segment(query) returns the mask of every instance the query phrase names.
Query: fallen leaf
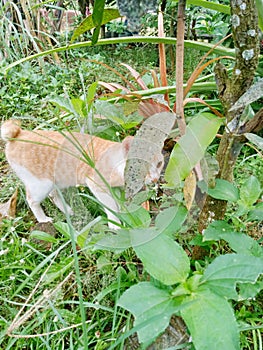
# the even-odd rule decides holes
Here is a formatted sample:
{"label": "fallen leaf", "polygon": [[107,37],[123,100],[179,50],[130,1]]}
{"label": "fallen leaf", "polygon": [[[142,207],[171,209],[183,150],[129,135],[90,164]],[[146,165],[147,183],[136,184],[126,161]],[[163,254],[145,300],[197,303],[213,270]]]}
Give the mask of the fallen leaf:
{"label": "fallen leaf", "polygon": [[10,199],[7,202],[0,204],[0,220],[7,217],[15,217],[16,213],[16,207],[18,191],[17,188],[14,193]]}
{"label": "fallen leaf", "polygon": [[196,186],[196,177],[193,171],[192,170],[185,180],[183,192],[184,192],[185,204],[187,209],[190,210],[191,207],[194,199],[195,198]]}

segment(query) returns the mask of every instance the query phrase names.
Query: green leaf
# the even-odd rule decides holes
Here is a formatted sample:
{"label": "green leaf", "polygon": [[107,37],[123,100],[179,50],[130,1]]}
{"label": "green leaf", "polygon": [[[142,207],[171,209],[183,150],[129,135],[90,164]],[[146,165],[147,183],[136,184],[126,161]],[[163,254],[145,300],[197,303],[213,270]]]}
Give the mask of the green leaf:
{"label": "green leaf", "polygon": [[31,238],[47,242],[53,243],[57,243],[57,238],[56,238],[50,234],[46,232],[37,230],[33,230],[30,234],[30,238]]}
{"label": "green leaf", "polygon": [[262,281],[257,281],[257,282],[253,284],[249,283],[243,283],[238,285],[239,293],[239,300],[244,300],[254,298],[263,288],[263,281],[261,280]]}
{"label": "green leaf", "polygon": [[93,9],[92,19],[96,27],[93,33],[91,41],[92,41],[92,45],[95,45],[97,42],[99,37],[101,24],[102,24],[104,9],[105,4],[105,0],[95,0],[94,5],[94,11]]}
{"label": "green leaf", "polygon": [[165,178],[168,183],[167,186],[174,187],[178,186],[182,180],[186,178],[194,167],[204,156],[206,149],[214,138],[222,122],[219,118],[209,113],[203,113],[191,120],[186,129],[186,133],[179,139],[172,152],[165,174]]}
{"label": "green leaf", "polygon": [[150,236],[145,244],[138,245],[138,235],[130,236],[133,240],[133,247],[137,255],[143,263],[144,266],[147,272],[151,274],[152,276],[166,285],[170,285],[185,281],[190,271],[190,262],[183,248],[176,242],[166,235],[162,233],[162,231],[155,230],[152,240]]}
{"label": "green leaf", "polygon": [[212,197],[217,199],[224,200],[232,202],[236,202],[239,198],[239,192],[237,188],[231,183],[228,181],[221,179],[216,179],[216,186],[213,188],[208,189],[208,194]]}
{"label": "green leaf", "polygon": [[255,176],[251,175],[240,188],[240,198],[243,203],[247,206],[250,206],[255,203],[260,196],[262,189],[259,181]]}
{"label": "green leaf", "polygon": [[54,228],[55,226],[56,230],[60,232],[65,238],[70,239],[71,239],[71,230],[70,226],[66,223],[62,222],[56,222],[58,223],[54,223]]}
{"label": "green leaf", "polygon": [[256,0],[256,5],[258,13],[258,22],[260,30],[263,31],[263,0]]}
{"label": "green leaf", "polygon": [[253,209],[249,211],[248,216],[248,220],[251,221],[263,221],[263,202],[261,202],[257,204],[253,207]]}
{"label": "green leaf", "polygon": [[205,286],[210,288],[213,292],[221,296],[232,299],[238,299],[238,295],[236,289],[236,283],[255,283],[259,275],[263,273],[263,257],[258,257],[240,254],[229,254],[227,255],[219,256],[208,266],[204,273],[203,277],[201,281]]}
{"label": "green leaf", "polygon": [[[87,16],[74,31],[71,39],[71,43],[75,41],[79,36],[92,29],[99,25],[95,23],[92,15]],[[101,25],[103,25],[111,21],[112,20],[119,18],[120,16],[119,10],[115,9],[104,9],[102,18]]]}
{"label": "green leaf", "polygon": [[130,237],[130,233],[129,230],[124,229],[120,229],[113,234],[111,233],[106,234],[106,235],[94,244],[94,249],[98,249],[114,251],[122,251],[131,247],[132,245]]}
{"label": "green leaf", "polygon": [[239,254],[252,255],[259,257],[263,257],[263,249],[254,239],[247,235],[243,233],[235,232],[231,226],[224,221],[215,221],[209,225],[204,231],[203,236],[203,240],[206,241],[217,240],[224,239],[235,252]]}
{"label": "green leaf", "polygon": [[172,298],[168,291],[158,288],[149,282],[142,282],[128,289],[120,298],[118,302],[118,305],[130,311],[135,316],[135,326],[142,324],[142,326],[138,331],[139,342],[145,343],[153,341],[169,324],[171,315],[178,311],[180,308],[180,304],[179,299]]}
{"label": "green leaf", "polygon": [[181,228],[186,218],[187,214],[187,209],[181,205],[177,205],[179,206],[175,206],[168,208],[165,209],[158,214],[156,218],[155,223],[156,226],[160,232],[164,232],[166,234],[173,234],[179,231]]}
{"label": "green leaf", "polygon": [[63,274],[69,270],[72,271],[72,268],[74,264],[74,259],[71,257],[67,257],[58,263],[53,264],[44,279],[45,283],[48,284],[52,283],[55,279],[60,278],[64,275]]}
{"label": "green leaf", "polygon": [[49,102],[53,103],[59,107],[63,110],[67,112],[72,114],[73,115],[78,118],[79,116],[77,112],[69,99],[65,99],[64,97],[57,96],[57,97],[49,99]]}
{"label": "green leaf", "polygon": [[228,302],[223,298],[206,289],[201,289],[185,299],[181,313],[182,316],[189,330],[196,350],[240,350],[239,341],[239,335],[238,326],[234,316],[234,312]]}
{"label": "green leaf", "polygon": [[123,211],[119,213],[118,217],[129,226],[133,228],[142,227],[147,227],[150,225],[151,221],[151,217],[148,211],[140,205],[137,205],[132,203]]}

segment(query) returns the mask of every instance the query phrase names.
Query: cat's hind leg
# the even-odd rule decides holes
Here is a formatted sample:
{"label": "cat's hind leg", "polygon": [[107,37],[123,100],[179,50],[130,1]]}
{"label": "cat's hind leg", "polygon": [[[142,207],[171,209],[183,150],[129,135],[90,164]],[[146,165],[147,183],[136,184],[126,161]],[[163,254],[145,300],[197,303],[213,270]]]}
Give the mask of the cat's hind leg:
{"label": "cat's hind leg", "polygon": [[64,203],[60,195],[55,188],[54,191],[53,189],[49,195],[49,196],[52,201],[57,207],[57,208],[65,214],[73,215],[74,213],[70,206],[65,202]]}

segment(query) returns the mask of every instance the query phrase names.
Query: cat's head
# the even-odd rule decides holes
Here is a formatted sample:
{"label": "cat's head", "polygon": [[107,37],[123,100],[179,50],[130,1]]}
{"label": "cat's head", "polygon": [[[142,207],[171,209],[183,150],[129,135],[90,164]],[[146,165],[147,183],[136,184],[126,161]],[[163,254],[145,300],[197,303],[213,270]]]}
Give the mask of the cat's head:
{"label": "cat's head", "polygon": [[145,184],[155,183],[159,180],[164,164],[164,158],[162,154],[161,153],[159,154],[154,155],[152,164],[150,164],[149,169],[147,175],[145,179]]}
{"label": "cat's head", "polygon": [[[161,152],[159,150],[155,153],[157,154],[150,155],[151,161],[148,161],[146,158],[145,160],[147,163],[147,173],[145,179],[145,184],[147,185],[151,183],[155,183],[159,180],[164,164],[164,158]],[[133,141],[133,137],[129,136],[127,137],[126,137],[122,143],[124,148],[124,151],[126,154],[127,157],[130,149],[130,147]],[[147,152],[148,154],[149,156],[149,152]]]}

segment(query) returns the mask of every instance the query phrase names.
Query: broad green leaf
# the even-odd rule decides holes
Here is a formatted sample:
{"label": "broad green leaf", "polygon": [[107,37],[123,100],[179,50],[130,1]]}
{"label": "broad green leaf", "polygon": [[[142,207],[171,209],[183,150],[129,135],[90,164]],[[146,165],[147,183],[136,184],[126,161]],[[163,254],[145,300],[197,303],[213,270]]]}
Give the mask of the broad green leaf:
{"label": "broad green leaf", "polygon": [[149,282],[142,282],[128,289],[120,298],[118,302],[118,305],[130,311],[135,316],[135,326],[143,325],[138,331],[138,335],[140,343],[146,343],[152,341],[169,325],[170,317],[180,309],[180,300],[178,299],[172,298],[170,293],[163,289],[159,289]]}
{"label": "broad green leaf", "polygon": [[30,238],[31,238],[47,242],[53,243],[57,243],[57,238],[56,238],[47,232],[37,230],[33,230],[30,234]]}
{"label": "broad green leaf", "polygon": [[170,285],[185,281],[190,271],[190,263],[186,253],[181,246],[167,235],[163,234],[162,231],[153,231],[158,234],[158,235],[150,239],[144,244],[138,245],[138,235],[130,236],[133,240],[133,247],[137,255],[143,263],[146,270],[152,276],[166,285]]}
{"label": "broad green leaf", "polygon": [[77,113],[79,116],[84,117],[85,117],[86,113],[85,112],[86,105],[84,101],[82,99],[78,98],[73,98],[72,100],[71,98],[71,103],[73,108],[76,114]]}
{"label": "broad green leaf", "polygon": [[78,114],[74,108],[70,100],[66,99],[63,97],[57,96],[57,97],[49,99],[49,102],[53,103],[59,107],[63,110],[74,115],[76,117],[78,117]]}
{"label": "broad green leaf", "polygon": [[176,206],[175,206],[168,208],[167,208],[160,212],[157,216],[155,222],[156,227],[162,232],[166,234],[173,234],[179,231],[181,228],[186,218],[187,214],[187,209],[184,207],[180,205]]}
{"label": "broad green leaf", "polygon": [[168,183],[168,186],[175,187],[179,185],[181,181],[186,178],[194,167],[204,156],[206,149],[213,140],[222,122],[219,118],[209,113],[203,113],[191,120],[186,129],[186,133],[179,139],[172,152],[165,174],[165,178]]}
{"label": "broad green leaf", "polygon": [[245,137],[257,147],[261,150],[263,150],[263,138],[255,134],[251,133],[244,133]]}
{"label": "broad green leaf", "polygon": [[203,240],[206,241],[217,240],[224,239],[235,252],[239,254],[252,255],[259,257],[262,256],[263,258],[263,249],[254,239],[247,235],[243,233],[235,232],[231,226],[224,221],[215,221],[209,225],[204,231],[203,236]]}
{"label": "broad green leaf", "polygon": [[[71,43],[75,41],[79,36],[92,29],[99,25],[95,23],[92,15],[87,16],[74,31],[71,39]],[[120,17],[119,11],[116,9],[104,9],[102,18],[101,25],[103,25],[111,21]]]}
{"label": "broad green leaf", "polygon": [[238,326],[234,316],[234,312],[228,302],[223,298],[206,289],[200,290],[194,293],[185,299],[181,313],[182,316],[189,330],[196,350],[240,350],[239,341],[239,335]]}
{"label": "broad green leaf", "polygon": [[248,220],[253,221],[263,221],[263,202],[259,202],[261,203],[257,203],[248,213]]}
{"label": "broad green leaf", "polygon": [[94,244],[94,248],[97,249],[108,250],[112,251],[121,250],[121,251],[127,249],[132,246],[129,230],[121,229],[112,234],[113,233],[109,233]]}
{"label": "broad green leaf", "polygon": [[221,179],[216,179],[216,186],[213,188],[208,189],[208,194],[212,197],[217,199],[224,200],[232,202],[236,202],[239,198],[239,191],[233,184],[228,181]]}
{"label": "broad green leaf", "polygon": [[261,186],[259,181],[255,176],[251,175],[240,188],[240,199],[246,206],[250,206],[256,202],[260,196],[260,195],[262,191]]}
{"label": "broad green leaf", "polygon": [[128,205],[126,209],[119,213],[118,217],[129,227],[136,228],[145,227],[145,228],[149,226],[151,221],[151,217],[148,211],[140,205],[132,204]]}
{"label": "broad green leaf", "polygon": [[[215,2],[211,1],[203,0],[187,0],[187,4],[189,5],[193,5],[202,7],[206,8],[219,12],[227,14],[230,14],[230,6],[228,5],[219,4]],[[179,1],[177,0],[172,0],[177,2]]]}
{"label": "broad green leaf", "polygon": [[255,283],[259,275],[263,273],[263,258],[254,256],[239,254],[229,254],[227,255],[219,256],[208,266],[204,273],[203,277],[201,281],[205,286],[210,288],[213,292],[221,296],[231,299],[238,299],[238,295],[236,289],[237,283]]}

